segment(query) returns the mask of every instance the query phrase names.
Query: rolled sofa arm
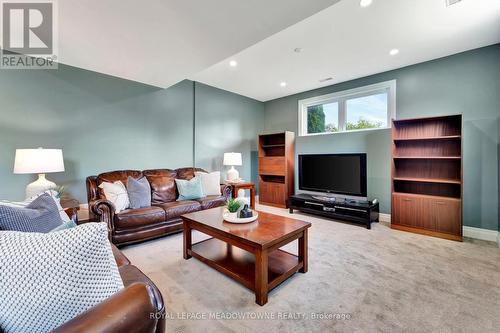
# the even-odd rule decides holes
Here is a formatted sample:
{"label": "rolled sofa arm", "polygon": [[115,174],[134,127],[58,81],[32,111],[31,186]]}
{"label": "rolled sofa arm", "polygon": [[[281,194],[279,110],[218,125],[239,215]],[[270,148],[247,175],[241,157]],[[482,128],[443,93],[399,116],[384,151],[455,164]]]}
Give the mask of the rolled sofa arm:
{"label": "rolled sofa arm", "polygon": [[151,287],[142,283],[134,283],[95,306],[62,325],[52,332],[61,333],[73,333],[94,332],[98,333],[111,332],[126,332],[130,333],[149,332],[156,332],[161,313],[158,314],[153,300]]}
{"label": "rolled sofa arm", "polygon": [[228,185],[225,184],[221,184],[221,191],[223,198],[224,196],[226,200],[229,200],[231,198],[232,194],[232,187]]}
{"label": "rolled sofa arm", "polygon": [[114,226],[115,208],[114,204],[107,200],[103,199],[91,201],[89,203],[89,209],[97,218],[99,222],[106,222],[108,226],[108,230],[111,235],[112,230],[113,232]]}

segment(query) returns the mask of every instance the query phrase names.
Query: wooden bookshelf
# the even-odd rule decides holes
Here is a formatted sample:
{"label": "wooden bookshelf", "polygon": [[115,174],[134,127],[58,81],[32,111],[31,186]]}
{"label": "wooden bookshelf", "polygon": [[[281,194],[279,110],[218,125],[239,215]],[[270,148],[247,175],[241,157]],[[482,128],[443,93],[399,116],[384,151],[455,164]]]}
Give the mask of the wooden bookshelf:
{"label": "wooden bookshelf", "polygon": [[393,120],[392,127],[392,169],[391,173],[392,193],[392,228],[424,234],[448,239],[462,240],[462,115],[457,115],[436,117],[399,120]]}
{"label": "wooden bookshelf", "polygon": [[396,156],[393,158],[398,159],[461,159],[461,156]]}
{"label": "wooden bookshelf", "polygon": [[456,139],[460,140],[462,136],[458,135],[450,135],[448,136],[433,136],[429,137],[411,138],[395,138],[392,140],[397,141],[416,141],[435,140],[456,140]]}
{"label": "wooden bookshelf", "polygon": [[396,181],[401,181],[418,182],[433,183],[454,184],[461,184],[461,180],[452,179],[436,178],[421,178],[401,177],[394,177],[393,179]]}
{"label": "wooden bookshelf", "polygon": [[294,147],[295,133],[286,131],[288,132],[259,135],[259,165],[258,169],[259,175],[259,203],[279,207],[286,207],[289,196],[294,193]]}

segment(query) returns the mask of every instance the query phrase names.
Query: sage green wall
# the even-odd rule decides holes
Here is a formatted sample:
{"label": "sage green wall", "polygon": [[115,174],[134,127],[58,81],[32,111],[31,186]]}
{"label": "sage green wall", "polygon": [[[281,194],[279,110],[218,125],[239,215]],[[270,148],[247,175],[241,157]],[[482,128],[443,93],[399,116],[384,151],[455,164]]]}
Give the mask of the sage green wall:
{"label": "sage green wall", "polygon": [[242,152],[243,167],[236,167],[240,173],[240,177],[247,180],[251,180],[258,184],[256,163],[257,157],[257,135],[263,130],[264,116],[264,104],[258,101],[196,82],[196,136],[195,140],[196,154],[196,166],[211,170],[223,170],[223,178],[225,178],[225,171],[229,168],[222,165],[224,152]]}
{"label": "sage green wall", "polygon": [[[68,66],[60,65],[58,70],[5,70],[0,72],[0,199],[23,200],[25,186],[36,177],[32,175],[13,175],[12,170],[16,148],[63,148],[66,172],[48,175],[49,179],[66,186],[69,193],[82,202],[86,202],[85,177],[105,171],[120,169],[173,168],[193,165],[193,82],[187,80],[167,89],[161,89],[126,80]],[[213,170],[218,164],[208,163],[209,158],[220,158],[223,150],[205,146],[216,132],[219,140],[230,142],[241,151],[247,160],[240,169],[245,177],[251,174],[251,164],[247,161],[251,153],[251,138],[256,142],[257,130],[263,128],[263,103],[213,88],[203,86],[197,104],[201,111],[197,127],[197,143],[203,146],[197,148],[201,164]],[[231,107],[231,124],[222,119],[227,132],[218,131],[215,125],[221,109]],[[245,133],[226,129],[229,125],[238,127],[249,126]],[[256,117],[249,117],[254,110]]]}
{"label": "sage green wall", "polygon": [[[393,79],[397,80],[397,118],[421,117],[462,113],[464,120],[464,202],[464,225],[495,230],[499,230],[499,166],[498,133],[500,126],[498,119],[500,112],[500,44],[494,45],[423,63],[293,95],[270,101],[265,103],[265,132],[288,130],[297,132],[297,110],[298,100]],[[368,156],[368,196],[379,199],[382,213],[390,213],[390,173],[391,135],[389,129],[308,137],[298,137],[296,141],[296,153],[359,152],[366,152]]]}

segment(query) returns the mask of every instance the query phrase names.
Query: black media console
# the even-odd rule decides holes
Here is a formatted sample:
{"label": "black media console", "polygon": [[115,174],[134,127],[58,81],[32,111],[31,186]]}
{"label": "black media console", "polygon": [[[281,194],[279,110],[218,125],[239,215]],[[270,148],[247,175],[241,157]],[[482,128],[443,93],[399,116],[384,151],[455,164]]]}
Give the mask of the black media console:
{"label": "black media console", "polygon": [[289,197],[288,206],[291,214],[294,209],[304,212],[323,216],[335,219],[344,220],[357,223],[364,224],[368,230],[371,228],[371,222],[379,222],[379,203],[370,201],[362,201],[347,199],[333,199],[324,197],[314,196],[306,194],[298,194]]}

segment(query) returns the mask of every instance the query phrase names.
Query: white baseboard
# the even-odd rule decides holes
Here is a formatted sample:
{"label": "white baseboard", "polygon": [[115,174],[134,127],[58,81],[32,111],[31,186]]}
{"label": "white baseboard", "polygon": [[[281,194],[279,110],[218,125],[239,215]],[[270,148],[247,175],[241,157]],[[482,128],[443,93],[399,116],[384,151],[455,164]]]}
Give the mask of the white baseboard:
{"label": "white baseboard", "polygon": [[500,236],[498,231],[486,229],[471,227],[467,226],[463,226],[463,236],[466,237],[482,240],[496,242],[500,245]]}
{"label": "white baseboard", "polygon": [[389,214],[379,213],[379,221],[382,222],[390,223],[391,221],[391,215]]}
{"label": "white baseboard", "polygon": [[88,204],[81,204],[79,205],[80,209],[84,210],[88,210]]}

